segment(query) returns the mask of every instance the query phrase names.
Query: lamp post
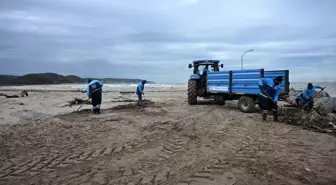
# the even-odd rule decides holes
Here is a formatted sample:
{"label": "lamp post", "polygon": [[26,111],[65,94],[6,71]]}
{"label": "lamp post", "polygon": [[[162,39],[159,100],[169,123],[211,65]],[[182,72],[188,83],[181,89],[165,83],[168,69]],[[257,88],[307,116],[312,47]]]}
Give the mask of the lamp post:
{"label": "lamp post", "polygon": [[241,70],[243,70],[243,58],[245,54],[245,53],[253,51],[255,49],[251,49],[246,51],[242,54],[241,61]]}

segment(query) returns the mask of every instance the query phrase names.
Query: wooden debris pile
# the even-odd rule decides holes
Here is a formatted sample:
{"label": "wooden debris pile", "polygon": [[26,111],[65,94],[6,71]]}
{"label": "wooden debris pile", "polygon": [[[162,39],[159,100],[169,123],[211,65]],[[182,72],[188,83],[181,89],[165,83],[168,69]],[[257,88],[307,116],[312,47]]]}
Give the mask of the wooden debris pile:
{"label": "wooden debris pile", "polygon": [[283,107],[281,111],[282,111],[282,116],[286,116],[284,117],[284,121],[288,124],[297,125],[301,126],[307,129],[312,129],[320,132],[327,133],[331,133],[336,135],[336,116],[332,114],[328,115],[329,116],[324,116],[313,110],[310,112],[303,111],[300,109],[293,107]]}
{"label": "wooden debris pile", "polygon": [[[324,115],[325,116],[330,113],[336,113],[336,97],[332,97],[325,91],[317,91],[315,92],[314,101],[314,108],[320,115]],[[285,97],[285,101],[288,103],[293,105],[296,106],[296,99],[298,94],[302,93],[302,91],[295,90],[294,88],[291,88],[289,93],[288,96]]]}

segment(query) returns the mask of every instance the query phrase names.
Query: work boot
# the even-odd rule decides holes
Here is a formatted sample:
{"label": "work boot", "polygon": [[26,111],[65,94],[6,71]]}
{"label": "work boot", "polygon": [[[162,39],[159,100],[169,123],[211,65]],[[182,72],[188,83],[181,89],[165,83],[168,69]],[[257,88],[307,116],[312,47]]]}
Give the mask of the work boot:
{"label": "work boot", "polygon": [[267,112],[263,112],[262,115],[263,122],[264,121],[266,121],[267,117]]}
{"label": "work boot", "polygon": [[274,121],[278,121],[278,113],[277,109],[273,109],[272,111],[273,113]]}
{"label": "work boot", "polygon": [[277,123],[278,119],[278,115],[274,115],[274,121],[276,121]]}
{"label": "work boot", "polygon": [[98,109],[96,109],[96,114],[100,114],[100,108]]}

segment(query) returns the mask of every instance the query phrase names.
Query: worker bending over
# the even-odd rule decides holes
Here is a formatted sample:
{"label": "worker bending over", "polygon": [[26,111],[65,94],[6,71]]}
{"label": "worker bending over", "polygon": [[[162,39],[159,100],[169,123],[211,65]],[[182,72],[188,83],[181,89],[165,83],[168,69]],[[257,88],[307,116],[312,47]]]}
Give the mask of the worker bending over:
{"label": "worker bending over", "polygon": [[142,95],[144,95],[144,87],[147,82],[146,80],[142,80],[137,86],[136,93],[138,96],[138,106],[142,106]]}
{"label": "worker bending over", "polygon": [[266,120],[268,111],[272,111],[273,113],[274,121],[278,121],[278,112],[277,103],[279,98],[280,86],[281,82],[282,84],[282,76],[279,76],[274,79],[266,78],[261,78],[258,84],[261,91],[259,95],[258,94],[259,100],[259,105],[262,110],[263,110],[262,114],[263,120]]}
{"label": "worker bending over", "polygon": [[96,114],[100,114],[100,111],[102,99],[102,91],[103,83],[97,80],[93,80],[89,79],[88,82],[87,92],[87,96],[92,99],[93,113]]}
{"label": "worker bending over", "polygon": [[308,111],[312,109],[314,105],[313,98],[315,95],[315,89],[319,89],[323,90],[325,89],[320,86],[313,86],[313,84],[312,83],[308,83],[307,88],[305,88],[303,93],[296,95],[297,96],[296,101],[298,109],[299,108],[301,108]]}

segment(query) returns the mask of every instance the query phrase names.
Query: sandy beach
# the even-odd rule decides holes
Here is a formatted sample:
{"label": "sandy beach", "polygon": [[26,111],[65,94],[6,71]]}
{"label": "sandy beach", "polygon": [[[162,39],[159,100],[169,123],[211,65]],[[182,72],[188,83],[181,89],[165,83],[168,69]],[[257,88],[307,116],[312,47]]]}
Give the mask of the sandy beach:
{"label": "sandy beach", "polygon": [[[27,184],[55,185],[59,184],[104,185],[108,184],[125,185],[174,184],[185,185],[201,185],[286,184],[319,184],[323,185],[336,184],[336,138],[331,135],[304,130],[300,127],[274,122],[270,119],[264,123],[258,113],[245,114],[239,111],[235,102],[228,102],[223,106],[213,104],[206,100],[195,106],[187,105],[186,91],[170,89],[163,92],[145,92],[145,106],[140,108],[136,106],[136,95],[132,93],[105,92],[103,96],[102,114],[96,115],[90,114],[91,105],[84,105],[81,111],[76,112],[78,106],[64,106],[74,97],[86,99],[85,93],[52,91],[30,92],[28,97],[11,99],[0,97],[1,106],[0,113],[0,184],[20,185]],[[18,94],[18,91],[6,91],[7,94]]]}

